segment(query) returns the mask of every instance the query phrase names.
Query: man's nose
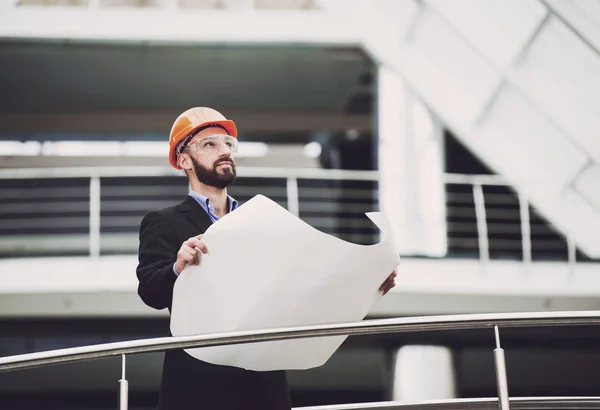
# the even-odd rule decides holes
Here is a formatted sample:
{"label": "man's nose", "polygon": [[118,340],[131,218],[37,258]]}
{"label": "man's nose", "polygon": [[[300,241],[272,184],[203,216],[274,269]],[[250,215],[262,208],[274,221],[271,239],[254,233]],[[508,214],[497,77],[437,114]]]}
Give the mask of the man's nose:
{"label": "man's nose", "polygon": [[226,144],[220,144],[218,150],[218,154],[220,157],[227,156],[231,156],[232,152],[231,148]]}

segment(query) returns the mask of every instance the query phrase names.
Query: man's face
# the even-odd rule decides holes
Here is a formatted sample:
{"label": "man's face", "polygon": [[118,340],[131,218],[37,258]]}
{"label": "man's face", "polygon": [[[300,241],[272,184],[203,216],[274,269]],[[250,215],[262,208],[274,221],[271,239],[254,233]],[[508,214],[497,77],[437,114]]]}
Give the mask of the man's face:
{"label": "man's face", "polygon": [[233,183],[236,177],[236,168],[231,148],[227,144],[227,140],[231,138],[222,128],[216,127],[212,127],[203,130],[197,134],[187,147],[191,147],[188,152],[193,164],[193,171],[200,182],[208,186],[223,189]]}

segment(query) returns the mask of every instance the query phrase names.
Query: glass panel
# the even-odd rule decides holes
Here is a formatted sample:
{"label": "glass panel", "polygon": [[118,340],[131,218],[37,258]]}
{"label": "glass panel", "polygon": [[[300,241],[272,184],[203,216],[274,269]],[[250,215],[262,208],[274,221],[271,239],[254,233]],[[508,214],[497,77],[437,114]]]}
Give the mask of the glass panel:
{"label": "glass panel", "polygon": [[600,58],[559,21],[552,19],[535,40],[527,55],[511,74],[511,78],[528,96],[536,104],[579,145],[598,161],[600,161],[600,144],[597,139],[600,123]]}
{"label": "glass panel", "polygon": [[468,38],[471,43],[497,67],[503,69],[511,65],[513,60],[527,42],[547,12],[545,7],[539,2],[535,0],[456,0],[452,1],[442,0],[427,0],[427,4],[443,15],[444,19]]}

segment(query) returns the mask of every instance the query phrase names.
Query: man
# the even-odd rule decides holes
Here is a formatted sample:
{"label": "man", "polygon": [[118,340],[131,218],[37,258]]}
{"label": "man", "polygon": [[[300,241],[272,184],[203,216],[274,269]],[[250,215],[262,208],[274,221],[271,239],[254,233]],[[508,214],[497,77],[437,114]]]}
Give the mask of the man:
{"label": "man", "polygon": [[[174,283],[187,265],[200,263],[201,254],[208,252],[202,241],[202,235],[211,224],[237,207],[237,201],[227,194],[227,188],[236,178],[236,169],[234,155],[237,150],[237,129],[235,123],[211,108],[197,107],[183,112],[175,121],[171,130],[169,160],[172,166],[186,173],[191,187],[189,195],[180,205],[146,213],[141,223],[137,275],[139,281],[138,294],[146,304],[156,309],[171,309]],[[258,372],[227,366],[214,365],[195,359],[182,350],[170,350],[165,353],[159,403],[159,410],[213,409],[226,410],[289,410],[291,406],[285,371]],[[394,285],[395,271],[380,288],[386,294]]]}

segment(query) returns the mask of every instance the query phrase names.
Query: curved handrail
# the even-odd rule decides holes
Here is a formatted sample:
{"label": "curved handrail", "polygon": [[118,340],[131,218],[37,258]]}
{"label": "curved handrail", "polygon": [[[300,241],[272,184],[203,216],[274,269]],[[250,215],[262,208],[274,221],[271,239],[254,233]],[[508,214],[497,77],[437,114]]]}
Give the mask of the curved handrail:
{"label": "curved handrail", "polygon": [[[413,402],[402,402],[396,401],[331,405],[302,407],[295,410],[441,410],[498,410],[498,398],[464,398],[462,399],[432,400]],[[572,409],[585,410],[600,409],[600,397],[524,397],[514,398],[510,398],[511,409],[528,410],[551,409],[571,410]]]}
{"label": "curved handrail", "polygon": [[[82,177],[86,178],[97,177],[132,177],[155,176],[182,176],[181,172],[169,166],[90,166],[88,167],[56,167],[34,168],[12,168],[0,169],[0,179],[65,178]],[[349,180],[377,181],[380,176],[379,171],[369,170],[349,170],[310,168],[256,167],[249,167],[239,166],[236,171],[239,177],[299,178],[314,179]],[[447,183],[509,186],[513,183],[498,175],[474,174],[443,173],[442,178]],[[535,181],[527,180],[531,183]]]}
{"label": "curved handrail", "polygon": [[514,327],[527,327],[569,325],[587,325],[600,324],[600,311],[571,311],[569,312],[540,312],[450,315],[368,320],[357,322],[317,325],[283,328],[188,336],[154,338],[94,345],[18,355],[0,358],[0,371],[37,367],[45,365],[114,356],[152,352],[183,348],[204,347],[315,337],[429,331],[471,329],[493,326]]}

